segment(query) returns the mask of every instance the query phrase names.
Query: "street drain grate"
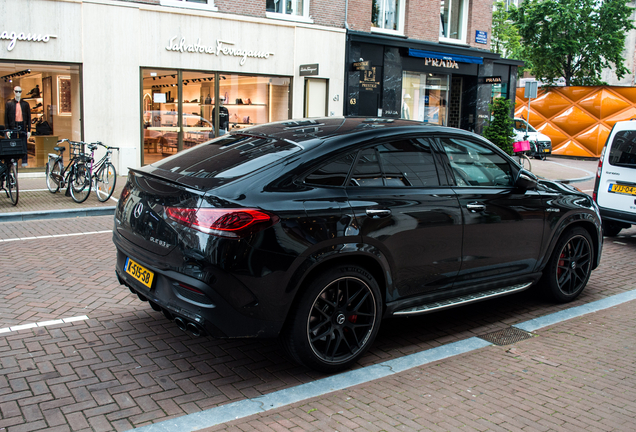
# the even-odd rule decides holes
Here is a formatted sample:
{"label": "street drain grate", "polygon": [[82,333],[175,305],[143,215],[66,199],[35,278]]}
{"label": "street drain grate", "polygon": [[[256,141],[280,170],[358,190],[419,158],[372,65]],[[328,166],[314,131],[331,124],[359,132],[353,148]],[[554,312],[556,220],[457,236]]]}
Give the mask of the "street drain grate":
{"label": "street drain grate", "polygon": [[496,331],[479,337],[491,343],[501,346],[512,344],[533,337],[533,334],[524,331],[514,327],[510,327],[503,330]]}

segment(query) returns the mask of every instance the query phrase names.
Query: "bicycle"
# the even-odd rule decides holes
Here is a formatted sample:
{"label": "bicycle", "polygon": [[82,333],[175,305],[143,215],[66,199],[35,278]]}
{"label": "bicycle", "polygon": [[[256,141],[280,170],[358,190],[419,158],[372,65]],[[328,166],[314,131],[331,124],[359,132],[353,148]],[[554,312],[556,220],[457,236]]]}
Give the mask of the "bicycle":
{"label": "bicycle", "polygon": [[516,142],[513,145],[513,150],[517,159],[517,161],[522,168],[531,171],[531,164],[530,159],[527,155],[530,150],[530,144],[524,136],[524,141]]}
{"label": "bicycle", "polygon": [[26,139],[26,134],[19,128],[6,131],[9,138],[0,140],[0,190],[4,190],[7,196],[11,201],[13,206],[16,206],[19,200],[19,195],[17,159],[26,157],[27,150]]}
{"label": "bicycle", "polygon": [[[95,190],[97,197],[100,202],[106,202],[112,195],[115,188],[117,176],[115,167],[111,162],[112,150],[119,150],[119,148],[105,145],[100,142],[87,145],[91,151],[90,160],[90,172],[92,184]],[[100,160],[95,163],[94,160],[94,153],[98,146],[102,146],[106,149],[106,153]]]}
{"label": "bicycle", "polygon": [[[47,187],[51,193],[55,193],[61,188],[67,187],[66,195],[70,195],[75,202],[80,203],[84,202],[90,194],[91,186],[91,180],[90,171],[86,164],[89,160],[89,156],[84,151],[85,142],[76,142],[66,139],[58,141],[58,145],[53,149],[60,154],[49,153],[49,159],[46,165],[46,179]],[[62,156],[67,147],[59,146],[66,141],[71,147],[72,156],[65,168]]]}

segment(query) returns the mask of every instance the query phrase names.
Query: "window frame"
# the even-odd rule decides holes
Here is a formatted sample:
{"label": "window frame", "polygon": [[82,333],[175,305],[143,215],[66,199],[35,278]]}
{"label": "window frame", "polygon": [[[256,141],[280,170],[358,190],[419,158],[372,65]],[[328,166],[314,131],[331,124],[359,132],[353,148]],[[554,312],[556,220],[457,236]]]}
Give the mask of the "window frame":
{"label": "window frame", "polygon": [[[301,22],[313,24],[315,22],[310,15],[310,0],[303,0],[303,9],[302,14],[287,14],[285,11],[281,12],[276,12],[266,11],[266,17],[271,19],[275,19],[289,21]],[[286,6],[285,0],[278,0],[283,2],[284,8],[286,10]],[[296,2],[292,2],[293,8],[295,9]]]}
{"label": "window frame", "polygon": [[218,11],[218,8],[215,4],[215,0],[207,0],[207,4],[198,3],[190,1],[184,0],[160,0],[160,5],[163,6],[176,7],[190,9],[194,9],[206,11]]}
{"label": "window frame", "polygon": [[[397,26],[397,30],[382,28],[384,27],[377,27],[373,25],[373,21],[371,21],[372,24],[369,30],[373,33],[378,33],[390,35],[397,35],[404,36],[404,31],[406,0],[396,0],[398,7],[398,15],[396,18]],[[391,0],[373,0],[371,4],[373,9],[375,3],[379,1],[383,3]]]}
{"label": "window frame", "polygon": [[[469,0],[461,0],[462,15],[460,31],[461,31],[461,35],[457,39],[449,37],[445,37],[440,34],[439,39],[439,42],[442,42],[456,44],[468,44],[467,40],[468,12]],[[441,25],[442,23],[440,19],[440,32],[441,34]],[[453,1],[451,0],[443,0],[446,1]],[[450,14],[452,16],[452,9]]]}

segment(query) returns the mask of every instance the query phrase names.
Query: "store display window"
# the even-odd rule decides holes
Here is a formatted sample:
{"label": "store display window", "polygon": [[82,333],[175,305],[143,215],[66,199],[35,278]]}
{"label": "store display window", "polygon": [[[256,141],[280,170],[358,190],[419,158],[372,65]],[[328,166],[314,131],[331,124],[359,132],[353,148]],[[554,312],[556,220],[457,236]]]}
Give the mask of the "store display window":
{"label": "store display window", "polygon": [[142,69],[143,88],[142,92],[143,164],[149,164],[182,150],[190,148],[233,130],[290,118],[290,90],[291,78],[190,71],[153,69]]}
{"label": "store display window", "polygon": [[403,72],[402,91],[401,118],[417,120],[427,123],[431,123],[441,125],[447,125],[448,106],[449,94],[449,75],[431,73],[409,72]]}
{"label": "store display window", "polygon": [[48,153],[53,153],[58,140],[67,139],[78,141],[82,139],[81,118],[81,106],[80,65],[74,65],[0,62],[0,93],[3,102],[0,106],[0,124],[3,128],[9,125],[8,113],[14,111],[7,108],[16,99],[15,86],[22,88],[21,100],[28,103],[29,108],[28,112],[23,112],[23,121],[28,122],[30,135],[27,143],[28,155],[28,169],[40,169],[46,166]]}

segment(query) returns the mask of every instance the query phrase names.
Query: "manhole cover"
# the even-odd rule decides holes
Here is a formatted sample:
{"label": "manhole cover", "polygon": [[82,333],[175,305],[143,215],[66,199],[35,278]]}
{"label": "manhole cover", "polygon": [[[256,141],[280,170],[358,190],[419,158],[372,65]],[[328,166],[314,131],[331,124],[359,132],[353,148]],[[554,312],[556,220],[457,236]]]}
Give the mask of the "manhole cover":
{"label": "manhole cover", "polygon": [[496,331],[479,337],[496,345],[507,345],[515,343],[519,341],[531,338],[534,335],[532,334],[514,327],[510,327],[503,330]]}

